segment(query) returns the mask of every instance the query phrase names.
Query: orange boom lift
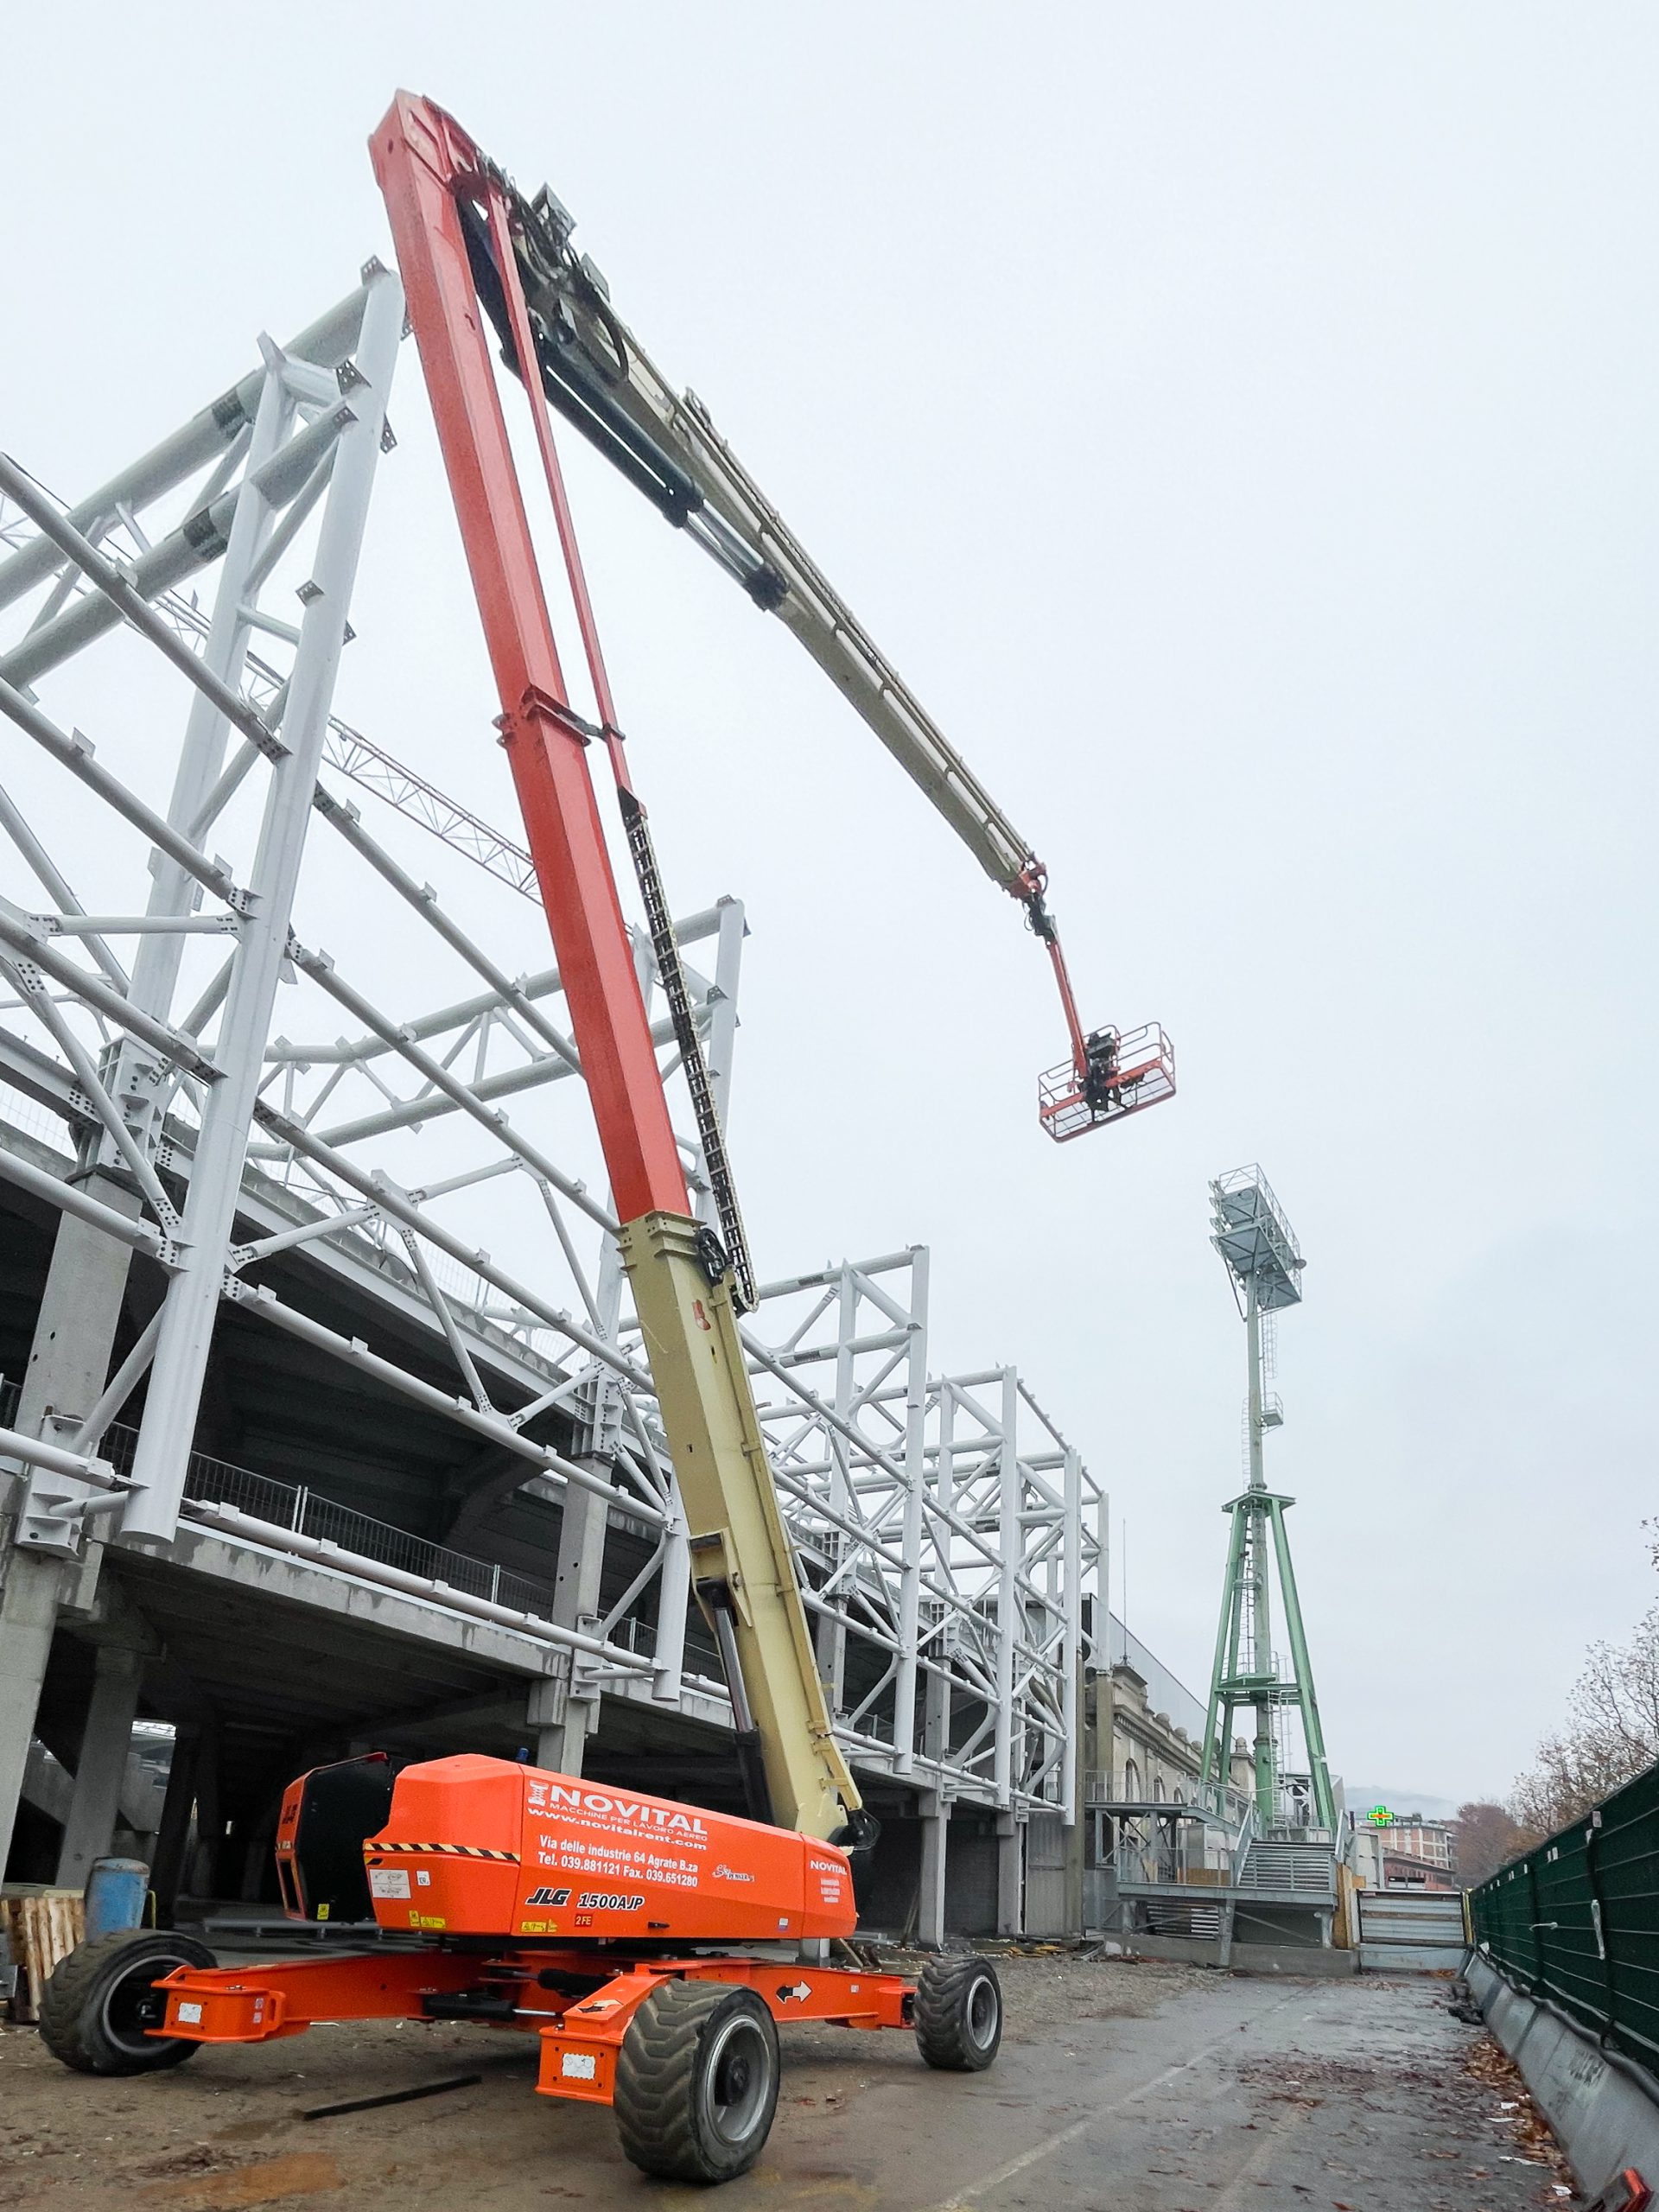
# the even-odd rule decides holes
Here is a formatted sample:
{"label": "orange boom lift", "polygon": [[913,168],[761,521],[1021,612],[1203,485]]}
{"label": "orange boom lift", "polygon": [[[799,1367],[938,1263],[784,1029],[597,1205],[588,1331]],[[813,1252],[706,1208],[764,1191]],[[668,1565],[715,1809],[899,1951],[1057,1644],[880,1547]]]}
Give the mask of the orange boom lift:
{"label": "orange boom lift", "polygon": [[[928,2065],[967,2071],[990,2064],[1001,2036],[1001,1993],[991,1965],[973,1956],[931,1961],[918,1980],[818,1962],[856,1923],[852,1862],[874,1839],[827,1713],[736,1325],[753,1295],[741,1228],[695,1029],[680,1038],[721,1233],[694,1219],[588,766],[596,743],[607,753],[671,1006],[680,969],[644,809],[632,788],[550,429],[550,399],[800,638],[997,880],[1020,899],[1059,980],[1072,1052],[1039,1092],[1044,1126],[1062,1140],[1168,1096],[1174,1072],[1162,1032],[1081,1031],[1037,861],[798,547],[693,402],[671,395],[613,313],[596,271],[569,253],[569,220],[545,193],[527,202],[451,118],[429,102],[400,93],[371,141],[499,696],[499,727],[514,778],[620,1224],[620,1241],[690,1531],[695,1590],[722,1655],[752,1819],[743,1820],[478,1755],[392,1768],[382,1753],[315,1770],[288,1789],[276,1849],[285,1910],[300,1920],[364,1921],[430,1940],[416,1948],[225,1970],[191,1937],[158,1931],[86,1944],[58,1969],[42,2003],[42,2034],[66,2063],[105,2074],[170,2066],[202,2045],[284,2038],[318,2021],[395,2018],[480,2022],[539,2036],[541,2093],[614,2107],[624,2151],[648,2173],[709,2183],[744,2171],[766,2142],[779,2090],[778,2021],[913,2028]],[[590,724],[569,703],[509,441],[486,325],[525,390],[600,719]]]}

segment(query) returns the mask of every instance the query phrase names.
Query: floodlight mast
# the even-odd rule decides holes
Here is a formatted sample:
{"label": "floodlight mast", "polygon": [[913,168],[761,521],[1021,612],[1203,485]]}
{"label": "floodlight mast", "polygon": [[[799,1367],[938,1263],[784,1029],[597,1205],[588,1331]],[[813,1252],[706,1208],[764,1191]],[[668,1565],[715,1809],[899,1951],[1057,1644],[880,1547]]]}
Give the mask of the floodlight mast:
{"label": "floodlight mast", "polygon": [[[1259,1167],[1250,1165],[1211,1183],[1212,1243],[1224,1261],[1247,1332],[1249,1483],[1244,1491],[1228,1502],[1230,1539],[1201,1766],[1202,1786],[1227,1780],[1235,1711],[1255,1713],[1254,1788],[1258,1828],[1264,1835],[1282,1829],[1287,1819],[1275,1725],[1293,1707],[1300,1713],[1310,1769],[1306,1783],[1318,1827],[1334,1834],[1335,1803],[1284,1516],[1294,1499],[1268,1489],[1264,1456],[1265,1433],[1283,1422],[1279,1400],[1268,1395],[1263,1319],[1300,1302],[1304,1261],[1294,1232]],[[1274,1655],[1270,1607],[1272,1569],[1276,1567],[1291,1651],[1291,1673],[1282,1677]]]}
{"label": "floodlight mast", "polygon": [[[1171,1044],[1155,1022],[1127,1033],[1110,1027],[1085,1032],[1047,897],[1047,869],[819,569],[719,431],[701,399],[673,388],[612,305],[608,286],[589,257],[572,250],[573,218],[545,187],[528,200],[495,166],[474,155],[493,180],[492,213],[463,201],[460,215],[480,303],[492,320],[506,366],[571,423],[674,526],[683,529],[764,610],[779,617],[967,846],[987,874],[1018,901],[1048,955],[1066,1024],[1068,1058],[1039,1077],[1039,1124],[1061,1142],[1173,1097],[1176,1077]],[[601,714],[621,781],[620,741],[601,692]],[[591,611],[577,588],[578,619],[591,651]]]}

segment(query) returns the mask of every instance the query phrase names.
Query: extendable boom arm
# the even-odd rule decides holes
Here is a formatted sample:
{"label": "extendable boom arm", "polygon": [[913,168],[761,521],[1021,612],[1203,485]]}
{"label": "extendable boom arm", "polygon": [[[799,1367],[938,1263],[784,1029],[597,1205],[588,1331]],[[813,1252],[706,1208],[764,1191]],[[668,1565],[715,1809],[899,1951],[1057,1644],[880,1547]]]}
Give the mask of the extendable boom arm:
{"label": "extendable boom arm", "polygon": [[[755,1812],[816,1836],[851,1841],[860,1834],[861,1799],[834,1738],[736,1325],[748,1277],[739,1219],[695,1033],[687,1019],[683,1047],[726,1243],[693,1217],[589,770],[594,740],[608,752],[670,1004],[678,962],[645,813],[629,775],[547,414],[550,401],[791,628],[997,880],[1020,899],[1050,954],[1066,1009],[1071,1057],[1039,1082],[1039,1113],[1060,1140],[1169,1096],[1174,1078],[1162,1033],[1081,1031],[1036,859],[793,539],[693,399],[675,396],[610,309],[601,280],[569,251],[569,220],[546,195],[527,203],[453,119],[431,103],[400,93],[371,142],[499,698],[499,727],[515,784],[620,1224],[620,1242],[688,1523],[695,1590],[720,1643]],[[523,378],[601,720],[588,724],[570,705],[484,327],[487,317],[511,368],[537,353],[541,373]]]}
{"label": "extendable boom arm", "polygon": [[[774,612],[960,837],[991,880],[1020,901],[1048,953],[1066,1021],[1072,1080],[1052,1070],[1039,1095],[1045,1127],[1065,1136],[1173,1095],[1173,1058],[1156,1026],[1122,1039],[1116,1030],[1084,1033],[1046,895],[1045,866],[817,565],[721,433],[695,393],[677,391],[613,306],[604,276],[572,247],[573,219],[546,188],[528,200],[504,179],[499,180],[542,392],[676,526],[687,530],[765,611]],[[474,217],[467,227],[474,277],[509,365],[522,377],[525,344],[510,311],[499,238]]]}
{"label": "extendable boom arm", "polygon": [[[576,258],[569,246],[571,220],[545,191],[531,203],[512,194],[513,236],[547,397],[677,526],[684,527],[764,608],[775,613],[937,807],[995,883],[1021,899],[1041,894],[1042,866],[1021,836],[832,587],[721,434],[695,394],[677,392],[610,304],[607,287],[589,260]],[[481,295],[489,307],[493,270],[480,270]],[[518,372],[518,348],[503,328],[504,349]]]}

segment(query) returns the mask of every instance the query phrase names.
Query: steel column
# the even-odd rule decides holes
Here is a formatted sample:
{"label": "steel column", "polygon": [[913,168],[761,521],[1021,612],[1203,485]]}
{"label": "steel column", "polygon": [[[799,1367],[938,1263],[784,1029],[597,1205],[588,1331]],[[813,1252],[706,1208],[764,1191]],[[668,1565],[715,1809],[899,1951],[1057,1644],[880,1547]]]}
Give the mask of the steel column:
{"label": "steel column", "polygon": [[1230,1513],[1229,1553],[1224,1580],[1223,1600],[1218,1622],[1200,1778],[1201,1786],[1217,1779],[1224,1784],[1230,1777],[1230,1739],[1221,1742],[1218,1774],[1217,1758],[1218,1716],[1224,1702],[1223,1683],[1236,1672],[1238,1611],[1238,1573],[1244,1525],[1241,1514]]}
{"label": "steel column", "polygon": [[1274,1497],[1270,1507],[1273,1535],[1290,1643],[1319,1818],[1321,1825],[1335,1834],[1336,1822],[1334,1796],[1329,1774],[1324,1740],[1283,1512],[1283,1501]]}
{"label": "steel column", "polygon": [[214,1319],[280,971],[288,950],[289,918],[375,470],[380,454],[387,397],[402,332],[404,296],[396,276],[377,269],[369,283],[351,422],[342,428],[289,686],[284,734],[289,754],[270,766],[270,782],[242,933],[215,1054],[223,1075],[205,1102],[183,1230],[188,1262],[168,1286],[133,1474],[138,1491],[124,1513],[119,1535],[127,1543],[166,1542],[174,1532]]}
{"label": "steel column", "polygon": [[[60,1218],[19,1402],[17,1426],[22,1435],[67,1441],[102,1392],[124,1291],[130,1255],[127,1246],[72,1213]],[[10,1488],[16,1508],[0,1593],[0,1876],[4,1869],[26,1770],[39,1698],[51,1651],[65,1567],[60,1555],[30,1554],[16,1541],[27,1521],[24,1501],[37,1491],[38,1476],[7,1484],[0,1474],[0,1494]],[[137,1198],[105,1177],[92,1176],[99,1209],[117,1218],[137,1211]],[[60,1492],[75,1476],[54,1474],[50,1485]]]}
{"label": "steel column", "polygon": [[1017,1622],[1016,1563],[1020,1545],[1020,1471],[1017,1454],[1018,1392],[1015,1370],[1002,1370],[1001,1444],[998,1457],[998,1560],[996,1581],[996,1708],[995,1719],[995,1788],[998,1807],[1008,1808],[1013,1799],[1014,1751],[1014,1667]]}
{"label": "steel column", "polygon": [[[906,1376],[902,1568],[899,1584],[898,1663],[894,1690],[894,1740],[899,1773],[910,1774],[914,1764],[925,1492],[926,1479],[927,1344],[926,1325],[929,1253],[918,1246],[911,1254],[911,1312]],[[944,1843],[940,1831],[941,1881]]]}
{"label": "steel column", "polygon": [[1082,1459],[1076,1448],[1068,1447],[1064,1457],[1065,1517],[1062,1544],[1060,1600],[1065,1621],[1061,1700],[1063,1726],[1060,1802],[1064,1825],[1069,1829],[1077,1825],[1081,1796],[1078,1745],[1081,1721],[1081,1673],[1083,1662]]}

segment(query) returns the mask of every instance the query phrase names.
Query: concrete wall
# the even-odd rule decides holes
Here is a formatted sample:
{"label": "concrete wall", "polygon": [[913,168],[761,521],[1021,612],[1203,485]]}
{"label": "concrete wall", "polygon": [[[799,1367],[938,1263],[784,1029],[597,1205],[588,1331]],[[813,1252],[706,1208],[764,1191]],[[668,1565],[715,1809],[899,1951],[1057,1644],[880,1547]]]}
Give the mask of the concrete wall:
{"label": "concrete wall", "polygon": [[1644,2069],[1600,2051],[1592,2039],[1557,2012],[1511,1986],[1489,1961],[1477,1955],[1468,1970],[1468,1981],[1494,2037],[1519,2067],[1533,2096],[1556,2133],[1587,2196],[1598,2196],[1626,2166],[1635,2166],[1651,2183],[1659,2180],[1659,2085]]}
{"label": "concrete wall", "polygon": [[[1289,1947],[1236,1941],[1230,1955],[1230,1970],[1237,1974],[1344,1979],[1357,1971],[1357,1954],[1330,1948]],[[1167,1936],[1137,1932],[1114,1936],[1104,1945],[1107,1954],[1159,1959],[1213,1967],[1219,1965],[1219,1942],[1214,1940]]]}

